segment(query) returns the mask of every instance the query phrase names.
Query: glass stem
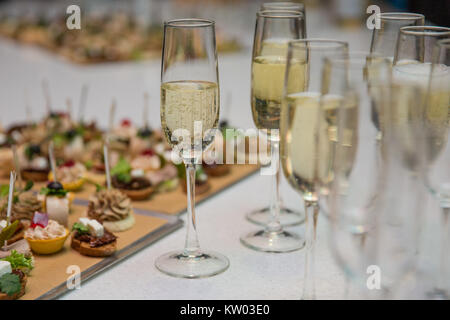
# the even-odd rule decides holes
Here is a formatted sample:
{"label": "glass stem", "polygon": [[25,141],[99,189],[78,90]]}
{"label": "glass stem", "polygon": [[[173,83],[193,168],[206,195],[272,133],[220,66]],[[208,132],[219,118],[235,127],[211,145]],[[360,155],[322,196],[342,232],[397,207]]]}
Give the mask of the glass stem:
{"label": "glass stem", "polygon": [[185,161],[186,172],[187,194],[187,230],[185,243],[184,254],[191,257],[200,255],[200,247],[198,239],[196,224],[195,205],[195,162],[189,163]]}
{"label": "glass stem", "polygon": [[315,277],[314,273],[315,269],[315,253],[316,231],[319,208],[317,201],[310,201],[304,200],[305,204],[305,208],[306,218],[305,222],[306,232],[305,236],[306,240],[306,257],[304,278],[304,282],[303,295],[302,299],[307,300],[311,300],[315,299]]}
{"label": "glass stem", "polygon": [[280,206],[279,197],[279,181],[277,173],[279,170],[279,140],[271,140],[271,169],[276,171],[271,173],[272,181],[272,186],[270,202],[270,218],[269,222],[266,226],[266,232],[277,233],[281,232],[282,228],[279,219]]}
{"label": "glass stem", "polygon": [[439,276],[437,280],[438,288],[441,289],[441,286],[444,292],[448,290],[450,284],[447,277],[448,269],[447,264],[449,245],[449,229],[450,211],[450,207],[441,207],[442,224],[441,237],[440,262],[439,260]]}

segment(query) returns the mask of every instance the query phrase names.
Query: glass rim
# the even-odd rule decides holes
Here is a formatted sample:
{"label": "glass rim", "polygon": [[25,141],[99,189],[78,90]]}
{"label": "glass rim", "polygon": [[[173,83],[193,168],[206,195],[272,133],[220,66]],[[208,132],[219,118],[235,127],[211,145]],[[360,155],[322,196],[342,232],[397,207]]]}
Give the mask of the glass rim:
{"label": "glass rim", "polygon": [[292,10],[290,9],[301,8],[299,9],[303,11],[305,10],[305,6],[304,3],[286,2],[266,2],[262,4],[261,3],[260,9],[261,7],[261,11],[268,10],[277,10],[275,9],[269,9],[264,7],[269,6],[277,6],[281,9],[287,9]]}
{"label": "glass rim", "polygon": [[183,28],[193,28],[208,27],[213,26],[215,25],[215,21],[207,19],[195,18],[184,18],[180,19],[176,19],[165,21],[164,24],[165,27],[169,27],[176,28],[174,27]]}
{"label": "glass rim", "polygon": [[382,20],[418,20],[422,19],[425,20],[425,16],[422,14],[417,13],[401,12],[386,12],[382,13],[378,13],[377,16],[378,17]]}
{"label": "glass rim", "polygon": [[[312,48],[315,49],[333,49],[341,47],[344,47],[348,49],[349,45],[348,42],[339,40],[320,38],[312,38],[310,39],[300,39],[290,40],[288,43],[288,47],[289,49],[297,47],[297,49],[299,44],[313,43],[316,44],[322,44],[324,45],[319,45],[315,47]],[[305,49],[305,46],[300,47]],[[308,48],[311,49],[311,47]]]}
{"label": "glass rim", "polygon": [[406,26],[400,28],[400,34],[405,35],[410,35],[417,36],[415,35],[428,36],[435,36],[450,35],[450,28],[446,27],[438,26]]}
{"label": "glass rim", "polygon": [[381,55],[376,53],[372,53],[364,51],[351,51],[344,54],[340,54],[332,56],[328,56],[324,57],[324,63],[327,64],[332,65],[336,67],[354,68],[363,65],[363,66],[367,64],[367,58],[375,58],[374,62],[378,64],[386,64],[386,66],[390,66],[391,63],[390,59],[386,58]]}
{"label": "glass rim", "polygon": [[304,15],[301,11],[278,9],[264,9],[266,10],[261,10],[257,12],[257,17],[260,18],[273,18],[278,19],[278,18],[282,19],[286,19],[303,18],[304,20]]}

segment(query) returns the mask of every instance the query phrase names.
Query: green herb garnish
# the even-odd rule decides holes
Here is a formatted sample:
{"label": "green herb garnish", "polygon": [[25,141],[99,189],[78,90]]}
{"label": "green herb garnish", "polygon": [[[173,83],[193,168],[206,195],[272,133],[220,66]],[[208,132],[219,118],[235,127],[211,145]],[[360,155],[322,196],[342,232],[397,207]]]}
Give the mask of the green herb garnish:
{"label": "green herb garnish", "polygon": [[112,176],[116,176],[117,179],[122,182],[127,183],[131,181],[131,177],[130,173],[131,171],[131,167],[129,163],[123,158],[121,158],[116,165],[112,168],[111,173]]}
{"label": "green herb garnish", "polygon": [[7,294],[7,295],[11,296],[15,294],[20,292],[21,288],[21,285],[20,278],[18,275],[11,273],[7,273],[0,277],[0,291]]}
{"label": "green herb garnish", "polygon": [[4,242],[8,240],[13,236],[17,229],[19,225],[19,220],[15,220],[15,221],[7,226],[1,230],[0,235],[0,245],[1,247],[4,243]]}
{"label": "green herb garnish", "polygon": [[9,193],[9,185],[1,185],[0,188],[0,197],[4,197],[8,195]]}
{"label": "green herb garnish", "polygon": [[65,197],[68,192],[67,190],[61,189],[53,189],[45,187],[41,189],[40,194],[41,194],[49,196]]}
{"label": "green herb garnish", "polygon": [[28,191],[31,190],[34,185],[33,181],[27,181],[25,186],[24,191]]}
{"label": "green herb garnish", "polygon": [[87,169],[87,170],[91,170],[93,166],[93,161],[91,160],[89,160],[84,163],[84,164]]}
{"label": "green herb garnish", "polygon": [[78,222],[74,223],[74,224],[72,228],[72,231],[75,231],[80,234],[84,234],[89,233],[89,231],[88,227]]}
{"label": "green herb garnish", "polygon": [[16,250],[12,250],[10,256],[7,257],[0,260],[10,262],[12,270],[13,269],[21,269],[25,272],[27,273],[33,269],[34,267],[33,263],[33,259],[31,257],[29,258],[25,257],[25,255],[17,252]]}

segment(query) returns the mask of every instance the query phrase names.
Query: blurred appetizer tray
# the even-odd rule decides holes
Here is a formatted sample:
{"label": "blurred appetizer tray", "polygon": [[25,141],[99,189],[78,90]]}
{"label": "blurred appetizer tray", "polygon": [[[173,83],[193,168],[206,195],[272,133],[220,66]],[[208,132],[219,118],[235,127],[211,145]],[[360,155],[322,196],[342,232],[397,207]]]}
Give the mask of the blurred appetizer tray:
{"label": "blurred appetizer tray", "polygon": [[[83,256],[76,251],[70,248],[70,236],[66,241],[64,248],[61,252],[47,256],[34,254],[35,262],[35,267],[29,276],[25,295],[20,299],[30,300],[34,299],[43,300],[54,299],[70,291],[67,285],[67,281],[73,272],[70,272],[72,266],[76,266],[80,268],[80,275],[81,285],[87,280],[95,276],[101,272],[123,260],[181,227],[184,223],[177,217],[163,214],[137,208],[134,208],[136,223],[129,231],[115,233],[118,237],[117,252],[112,256],[105,258],[98,258]],[[75,199],[69,219],[69,225],[71,225],[84,215],[87,209],[88,201],[81,199]]]}
{"label": "blurred appetizer tray", "polygon": [[[152,194],[148,200],[133,202],[133,207],[139,208],[156,212],[164,213],[170,215],[179,215],[185,212],[187,208],[187,201],[186,194],[182,189],[181,182],[176,189],[171,191]],[[196,195],[196,202],[197,204],[208,199],[244,179],[255,173],[260,169],[259,165],[239,164],[230,165],[230,173],[224,176],[218,177],[207,177],[211,187],[208,192]],[[83,189],[75,194],[75,198],[88,199],[95,191],[95,187],[91,185],[85,185]]]}

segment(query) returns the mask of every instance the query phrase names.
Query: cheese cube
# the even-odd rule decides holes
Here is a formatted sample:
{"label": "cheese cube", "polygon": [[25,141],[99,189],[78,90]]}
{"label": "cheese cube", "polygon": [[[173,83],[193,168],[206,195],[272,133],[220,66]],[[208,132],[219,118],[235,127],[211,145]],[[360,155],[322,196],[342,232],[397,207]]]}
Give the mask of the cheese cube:
{"label": "cheese cube", "polygon": [[0,261],[0,277],[1,277],[5,274],[11,273],[12,271],[10,262],[6,261]]}
{"label": "cheese cube", "polygon": [[49,219],[50,219],[54,220],[63,225],[67,227],[68,225],[69,205],[69,201],[67,197],[65,198],[61,198],[52,196],[48,196],[46,199],[46,207]]}
{"label": "cheese cube", "polygon": [[88,227],[88,225],[91,220],[92,219],[81,217],[83,218],[79,218],[79,224],[80,222],[83,226]]}
{"label": "cheese cube", "polygon": [[0,220],[0,231],[2,231],[5,227],[6,229],[7,223],[7,221],[5,220]]}
{"label": "cheese cube", "polygon": [[97,237],[102,237],[104,234],[104,228],[102,224],[101,224],[96,220],[90,220],[88,224],[89,231],[92,236]]}

